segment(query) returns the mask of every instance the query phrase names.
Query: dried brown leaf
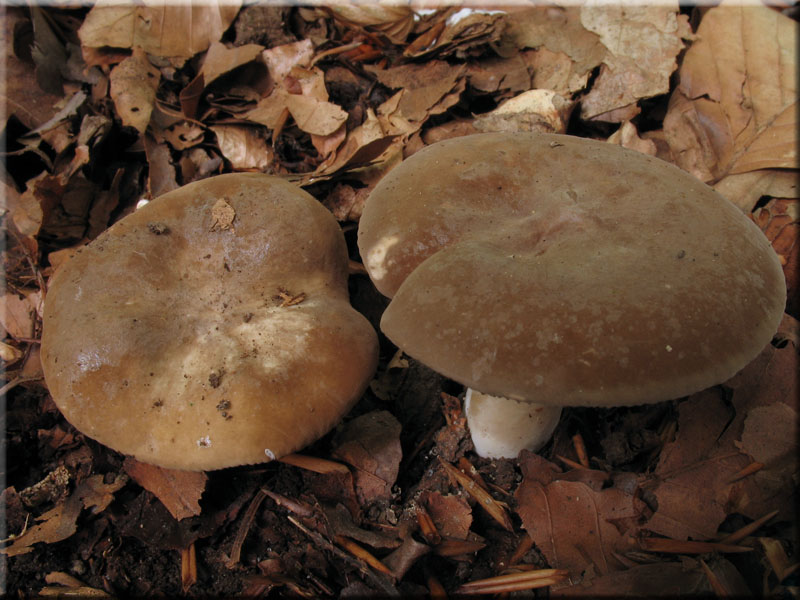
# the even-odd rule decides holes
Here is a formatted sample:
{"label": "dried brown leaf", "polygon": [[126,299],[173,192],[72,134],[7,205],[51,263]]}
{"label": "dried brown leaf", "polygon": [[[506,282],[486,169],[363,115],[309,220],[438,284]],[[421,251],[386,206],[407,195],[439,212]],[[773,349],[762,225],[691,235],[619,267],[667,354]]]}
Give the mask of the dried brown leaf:
{"label": "dried brown leaf", "polygon": [[556,568],[567,569],[573,577],[580,576],[583,571],[593,568],[596,573],[605,574],[623,569],[624,565],[614,555],[630,549],[631,540],[624,526],[619,529],[614,522],[626,523],[636,520],[644,509],[633,495],[612,487],[598,492],[584,483],[556,480],[546,485],[525,479],[515,494],[518,504],[518,512],[528,533],[547,558],[549,564]]}
{"label": "dried brown leaf", "polygon": [[208,86],[219,77],[259,57],[265,47],[255,44],[248,44],[230,48],[219,42],[213,41],[209,47],[200,72],[203,76],[204,84]]}
{"label": "dried brown leaf", "polygon": [[419,500],[425,507],[440,534],[445,537],[455,539],[466,540],[473,520],[472,510],[467,502],[462,497],[449,494],[445,495],[437,491],[425,490],[420,496]]}
{"label": "dried brown leaf", "polygon": [[719,389],[712,388],[694,395],[679,406],[678,432],[675,440],[664,445],[656,471],[657,483],[653,491],[658,501],[658,509],[646,525],[649,530],[673,539],[710,539],[715,537],[719,524],[727,517],[728,500],[731,488],[729,481],[731,476],[752,461],[732,448],[719,447],[717,441],[731,417]]}
{"label": "dried brown leaf", "polygon": [[671,97],[669,110],[664,120],[664,129],[678,165],[707,182],[716,182],[729,175],[770,168],[797,168],[796,108],[797,78],[795,43],[798,36],[798,23],[778,12],[761,5],[736,6],[731,4],[714,8],[705,13],[697,31],[697,40],[687,52],[680,70],[680,84]]}
{"label": "dried brown leaf", "polygon": [[527,60],[533,55],[533,51],[516,53],[508,58],[497,57],[485,59],[468,65],[466,75],[472,87],[481,91],[490,93],[502,90],[509,90],[513,92],[522,92],[532,88],[532,69]]}
{"label": "dried brown leaf", "polygon": [[352,4],[340,3],[331,7],[331,11],[335,19],[347,24],[363,27],[370,31],[381,33],[387,37],[393,44],[402,44],[414,27],[414,13],[412,9],[406,6],[377,3],[373,4],[364,4],[356,3]]}
{"label": "dried brown leaf", "polygon": [[3,12],[2,24],[0,30],[2,37],[0,44],[4,49],[8,49],[5,53],[5,72],[0,84],[0,103],[4,108],[3,122],[11,115],[15,115],[28,129],[35,129],[50,120],[57,113],[56,105],[62,98],[60,94],[50,94],[43,91],[37,84],[35,70],[31,68],[30,64],[20,59],[11,51],[15,25],[23,20],[22,14],[6,9]]}
{"label": "dried brown leaf", "polygon": [[199,515],[201,511],[199,501],[204,491],[207,480],[206,474],[202,472],[181,471],[166,469],[138,461],[129,457],[124,460],[124,469],[137,483],[155,495],[177,520]]}
{"label": "dried brown leaf", "polygon": [[502,527],[508,531],[513,529],[512,523],[508,514],[506,505],[497,501],[484,489],[477,484],[471,477],[464,473],[459,469],[441,459],[440,456],[440,463],[451,480],[456,483],[475,500],[478,505],[484,510]]}
{"label": "dried brown leaf", "polygon": [[600,65],[606,56],[607,50],[602,44],[598,35],[585,28],[581,22],[581,16],[579,7],[568,7],[542,6],[516,12],[505,17],[507,27],[504,36],[505,42],[520,48],[545,48],[552,53],[563,53],[572,61],[570,81],[586,77],[591,70]]}
{"label": "dried brown leaf", "polygon": [[262,51],[262,58],[268,68],[271,77],[276,84],[282,84],[285,78],[295,66],[306,67],[310,65],[313,57],[314,49],[314,43],[309,39],[305,39],[297,42],[281,45]]}
{"label": "dried brown leaf", "polygon": [[638,100],[669,92],[669,76],[677,68],[676,57],[683,48],[682,38],[690,37],[687,17],[678,14],[677,1],[674,5],[632,6],[617,6],[605,5],[585,6],[580,9],[580,17],[583,27],[599,36],[601,43],[608,49],[600,74],[589,93],[581,102],[581,114],[583,118],[619,122],[623,120],[613,112],[635,104]]}
{"label": "dried brown leaf", "polygon": [[644,154],[655,156],[657,155],[657,146],[652,140],[639,137],[636,127],[631,121],[625,121],[616,132],[609,137],[607,141],[624,147],[636,150]]}
{"label": "dried brown leaf", "polygon": [[150,64],[144,52],[140,48],[135,48],[131,57],[124,60],[110,72],[110,94],[114,102],[116,110],[124,125],[133,127],[140,133],[144,133],[150,121],[157,90],[160,79],[160,71]]}
{"label": "dried brown leaf", "polygon": [[34,543],[55,543],[68,538],[77,531],[77,519],[83,508],[92,508],[94,513],[102,512],[113,499],[113,495],[127,483],[128,478],[124,475],[117,475],[113,482],[105,484],[103,475],[93,475],[80,483],[65,501],[37,518],[38,523],[28,528],[25,533],[17,537],[11,545],[0,550],[0,552],[9,556],[17,556],[31,551]]}
{"label": "dried brown leaf", "polygon": [[157,142],[154,138],[149,135],[145,135],[144,140],[145,151],[148,164],[148,191],[151,198],[155,198],[163,194],[178,188],[175,165],[172,162],[171,155],[167,144]]}
{"label": "dried brown leaf", "polygon": [[226,125],[214,125],[209,128],[215,133],[220,151],[235,170],[254,170],[266,172],[274,165],[274,153],[271,146],[266,142],[266,134],[262,127],[254,126]]}
{"label": "dried brown leaf", "polygon": [[524,92],[504,102],[494,110],[478,116],[474,122],[474,126],[477,130],[487,132],[515,132],[519,131],[551,133],[565,133],[567,125],[574,103],[550,90],[537,89]]}
{"label": "dried brown leaf", "polygon": [[783,266],[787,287],[787,313],[800,317],[800,269],[800,200],[794,199],[775,198],[753,213],[753,218],[769,239]]}
{"label": "dried brown leaf", "polygon": [[21,296],[13,292],[8,292],[0,298],[0,323],[7,334],[16,339],[25,339],[33,337],[34,324],[36,313],[36,306],[40,299],[40,292]]}
{"label": "dried brown leaf", "polygon": [[392,493],[391,489],[397,477],[402,454],[399,437],[401,427],[396,418],[387,411],[374,411],[351,420],[339,435],[336,448],[332,451],[332,456],[353,466],[356,470],[354,476],[357,494],[363,505],[381,499],[388,500]]}
{"label": "dried brown leaf", "polygon": [[798,190],[798,176],[795,170],[765,169],[727,176],[715,184],[714,189],[731,201],[746,213],[751,212],[759,200],[765,196],[777,198],[800,198],[800,190]]}
{"label": "dried brown leaf", "polygon": [[238,0],[211,1],[200,4],[186,4],[174,3],[167,0],[153,0],[144,5],[128,4],[123,5],[110,0],[105,0],[96,3],[86,17],[78,32],[82,45],[94,48],[106,46],[121,48],[141,47],[144,52],[153,55],[186,59],[207,49],[212,41],[218,41],[231,24],[239,11]]}
{"label": "dried brown leaf", "polygon": [[348,113],[336,104],[305,95],[293,94],[287,94],[285,98],[286,105],[296,124],[302,130],[311,134],[323,136],[333,134],[348,119]]}

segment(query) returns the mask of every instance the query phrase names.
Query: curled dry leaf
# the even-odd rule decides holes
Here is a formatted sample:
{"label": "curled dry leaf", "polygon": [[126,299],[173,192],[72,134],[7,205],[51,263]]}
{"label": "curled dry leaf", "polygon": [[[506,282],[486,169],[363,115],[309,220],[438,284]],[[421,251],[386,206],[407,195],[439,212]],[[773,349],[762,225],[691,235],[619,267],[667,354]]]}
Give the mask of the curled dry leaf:
{"label": "curled dry leaf", "polygon": [[137,461],[131,457],[127,457],[124,462],[124,470],[140,485],[156,496],[173,516],[177,520],[199,515],[201,511],[199,501],[203,493],[208,478],[204,472],[182,471],[167,469]]}
{"label": "curled dry leaf", "polygon": [[385,35],[393,44],[403,44],[414,27],[414,13],[412,9],[406,6],[377,3],[373,4],[363,3],[338,3],[330,8],[335,19],[351,26],[363,27],[370,31]]}
{"label": "curled dry leaf", "polygon": [[710,9],[704,16],[697,31],[697,39],[686,53],[679,73],[680,83],[671,96],[669,109],[664,121],[664,129],[678,165],[706,182],[717,182],[727,176],[769,169],[797,169],[797,97],[796,44],[799,24],[779,12],[764,6],[735,6],[731,4]]}
{"label": "curled dry leaf", "polygon": [[[567,80],[566,87],[572,92],[585,86],[591,71],[601,64],[607,52],[598,35],[583,26],[579,7],[564,7],[541,6],[514,13],[506,17],[507,26],[503,36],[506,43],[521,48],[547,49],[547,53],[540,57],[542,63],[548,62],[552,53],[564,55],[572,62],[568,66],[565,60],[560,59],[556,73]],[[551,85],[543,86],[560,92],[560,88]]]}
{"label": "curled dry leaf", "polygon": [[480,131],[489,132],[537,131],[547,133],[565,133],[570,114],[575,102],[573,102],[550,90],[537,89],[527,91],[504,102],[499,107],[488,113],[478,116],[474,122],[475,128]]}
{"label": "curled dry leaf", "polygon": [[750,212],[761,198],[765,196],[776,198],[800,198],[800,190],[798,190],[798,175],[796,170],[770,169],[762,169],[734,175],[728,175],[713,185],[714,189],[735,204],[745,212]]}
{"label": "curled dry leaf", "polygon": [[617,131],[608,138],[608,142],[620,145],[624,147],[633,149],[645,154],[656,156],[657,152],[656,144],[652,140],[639,137],[636,126],[630,121],[625,121]]}
{"label": "curled dry leaf", "polygon": [[338,444],[332,453],[333,457],[344,461],[356,468],[354,476],[356,488],[360,501],[365,505],[380,499],[388,500],[391,496],[391,489],[396,480],[402,455],[399,437],[401,428],[400,424],[392,414],[386,411],[374,411],[353,419],[347,424],[338,439]]}
{"label": "curled dry leaf", "polygon": [[669,76],[677,68],[676,57],[683,48],[682,39],[691,36],[687,16],[678,14],[677,1],[674,5],[662,4],[655,6],[619,6],[605,5],[585,6],[580,9],[580,21],[586,29],[598,35],[601,42],[608,50],[599,75],[591,90],[581,104],[581,114],[583,118],[617,122],[614,112],[635,104],[638,100],[669,92]]}
{"label": "curled dry leaf", "polygon": [[150,121],[157,90],[160,79],[160,71],[150,64],[145,53],[140,48],[135,48],[131,57],[124,60],[111,71],[110,78],[110,94],[114,102],[118,114],[124,125],[133,127],[140,133],[144,133]]}
{"label": "curled dry leaf", "polygon": [[212,0],[201,4],[173,3],[167,0],[151,0],[142,4],[120,4],[111,0],[105,0],[96,3],[86,17],[78,32],[82,45],[93,48],[108,46],[116,48],[129,48],[140,47],[146,54],[187,59],[207,49],[212,41],[218,41],[231,24],[239,11],[239,2],[235,0]]}
{"label": "curled dry leaf", "polygon": [[264,129],[257,126],[223,125],[215,125],[210,128],[216,135],[220,151],[235,170],[257,170],[261,172],[269,172],[274,160],[274,153],[271,146],[266,143]]}
{"label": "curled dry leaf", "polygon": [[203,76],[204,84],[207,86],[221,76],[241,66],[258,58],[264,49],[264,47],[256,44],[248,44],[241,46],[230,48],[219,42],[214,41],[210,46],[208,50],[200,72]]}
{"label": "curled dry leaf", "polygon": [[38,523],[28,528],[24,534],[17,537],[11,545],[0,550],[4,554],[11,557],[31,552],[33,544],[41,542],[49,544],[61,541],[73,535],[77,530],[77,520],[83,508],[92,508],[95,513],[103,511],[115,499],[113,495],[127,483],[128,479],[126,475],[117,475],[112,483],[104,483],[104,475],[93,475],[80,483],[66,500],[37,518]]}

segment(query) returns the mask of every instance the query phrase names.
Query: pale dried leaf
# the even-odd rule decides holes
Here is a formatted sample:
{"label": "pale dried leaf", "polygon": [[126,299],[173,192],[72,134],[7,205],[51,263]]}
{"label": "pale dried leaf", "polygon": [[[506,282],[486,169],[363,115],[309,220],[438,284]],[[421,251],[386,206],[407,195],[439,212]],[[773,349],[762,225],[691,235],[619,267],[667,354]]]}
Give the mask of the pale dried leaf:
{"label": "pale dried leaf", "polygon": [[570,114],[574,105],[573,102],[550,90],[537,89],[524,92],[504,102],[494,110],[475,118],[474,127],[480,131],[489,132],[499,132],[534,131],[546,133],[565,133]]}
{"label": "pale dried leaf", "polygon": [[141,47],[144,52],[153,55],[186,59],[207,49],[212,41],[218,41],[231,24],[239,11],[239,2],[235,0],[211,0],[202,4],[174,3],[169,0],[147,0],[140,4],[120,4],[112,0],[99,0],[88,14],[78,32],[82,45],[95,48],[106,46],[121,48]]}
{"label": "pale dried leaf", "polygon": [[800,191],[798,187],[798,177],[796,172],[790,170],[768,169],[727,176],[714,185],[714,189],[720,193],[746,213],[750,213],[762,197],[767,196],[778,198],[800,198]]}
{"label": "pale dried leaf", "polygon": [[256,44],[248,44],[231,48],[226,47],[224,44],[214,41],[209,47],[202,67],[200,71],[203,75],[204,79],[204,84],[207,86],[221,76],[241,66],[258,58],[264,49],[264,47]]}
{"label": "pale dried leaf", "polygon": [[644,154],[655,156],[657,155],[657,149],[656,144],[652,140],[639,137],[636,127],[631,121],[625,121],[618,130],[607,139],[608,142],[639,151]]}
{"label": "pale dried leaf", "polygon": [[601,5],[585,6],[581,8],[581,22],[586,29],[597,34],[608,52],[603,60],[604,65],[590,92],[581,104],[581,116],[586,119],[602,116],[603,121],[617,121],[620,116],[606,114],[636,103],[639,99],[652,97],[669,91],[669,76],[677,68],[676,57],[683,48],[682,38],[690,36],[686,16],[677,14],[678,7],[676,1],[674,6],[660,4],[656,6],[621,6]]}
{"label": "pale dried leaf", "polygon": [[590,75],[589,71],[578,69],[578,64],[565,53],[560,51],[554,52],[544,46],[530,51],[526,55],[526,59],[533,72],[532,89],[547,89],[552,90],[564,96],[568,96],[586,87]]}
{"label": "pale dried leaf", "polygon": [[262,128],[257,127],[234,125],[216,125],[211,127],[212,131],[216,134],[219,147],[223,155],[231,164],[235,170],[246,170],[253,169],[264,172],[272,166],[274,159],[274,152],[267,142]]}
{"label": "pale dried leaf", "polygon": [[414,27],[414,13],[412,9],[406,6],[382,4],[350,4],[342,3],[334,6],[330,9],[336,19],[346,23],[369,28],[370,30],[383,33],[394,44],[402,44]]}
{"label": "pale dried leaf", "polygon": [[284,113],[287,109],[289,93],[281,87],[276,87],[269,96],[261,99],[258,103],[256,107],[242,115],[244,119],[259,123],[264,125],[270,129],[275,129],[281,121]]}
{"label": "pale dried leaf", "polygon": [[285,98],[286,104],[297,126],[302,130],[312,134],[324,136],[334,133],[348,118],[348,113],[335,104],[325,101],[321,101],[310,96],[293,94],[288,94]]}
{"label": "pale dried leaf", "polygon": [[124,125],[133,127],[142,134],[146,130],[150,120],[156,95],[156,90],[160,80],[160,71],[150,64],[145,54],[139,49],[134,49],[132,56],[124,60],[111,71],[110,78],[110,94],[114,102],[118,114]]}
{"label": "pale dried leaf", "polygon": [[36,298],[29,296],[20,297],[16,293],[8,292],[0,298],[0,322],[8,335],[15,339],[26,338],[31,338],[33,335],[34,319],[36,312],[35,304]]}
{"label": "pale dried leaf", "polygon": [[309,39],[305,39],[300,41],[275,47],[262,51],[262,59],[268,67],[270,75],[276,83],[282,83],[284,79],[296,65],[304,67],[310,65],[314,51],[314,47],[313,42]]}
{"label": "pale dried leaf", "polygon": [[680,84],[673,94],[664,123],[664,129],[678,165],[707,182],[718,181],[726,175],[770,168],[797,168],[796,105],[797,81],[795,44],[798,37],[798,24],[779,12],[760,5],[725,5],[708,10],[698,27],[697,40],[687,52],[680,70]]}

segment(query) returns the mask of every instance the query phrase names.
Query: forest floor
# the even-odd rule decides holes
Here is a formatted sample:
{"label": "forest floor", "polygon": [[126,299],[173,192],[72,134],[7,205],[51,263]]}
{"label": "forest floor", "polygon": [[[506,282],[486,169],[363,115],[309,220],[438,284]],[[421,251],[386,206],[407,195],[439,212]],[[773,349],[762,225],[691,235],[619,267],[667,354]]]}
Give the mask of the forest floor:
{"label": "forest floor", "polygon": [[[2,7],[4,46],[4,292],[2,309],[5,415],[1,593],[22,598],[40,595],[151,596],[444,597],[471,593],[593,596],[798,597],[797,500],[798,255],[796,7],[554,7],[515,5],[506,12],[352,6],[308,8],[207,3],[200,7]],[[378,371],[360,401],[333,432],[283,461],[198,473],[171,471],[137,462],[82,435],[63,418],[48,391],[40,361],[41,316],[49,278],[72,254],[147,200],[213,174],[259,171],[285,177],[312,193],[340,222],[353,261],[358,264],[357,227],[365,200],[380,178],[403,159],[439,140],[483,131],[542,131],[605,140],[676,164],[722,193],[762,228],[784,266],[789,296],[781,328],[762,354],[729,382],[681,399],[638,408],[566,408],[552,440],[537,454],[524,452],[516,459],[486,460],[475,455],[462,409],[463,387],[400,352],[382,335]],[[387,302],[363,272],[353,272],[349,283],[352,304],[377,328]]]}

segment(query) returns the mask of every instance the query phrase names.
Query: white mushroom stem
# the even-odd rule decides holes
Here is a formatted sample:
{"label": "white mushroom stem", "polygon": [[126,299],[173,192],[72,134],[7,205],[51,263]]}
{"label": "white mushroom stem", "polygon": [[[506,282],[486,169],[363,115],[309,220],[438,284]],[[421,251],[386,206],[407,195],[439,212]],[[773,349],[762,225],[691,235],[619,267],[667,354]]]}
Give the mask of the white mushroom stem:
{"label": "white mushroom stem", "polygon": [[483,458],[515,458],[523,448],[536,452],[550,439],[560,419],[562,407],[544,405],[484,394],[468,388],[465,397],[465,411],[476,453]]}

